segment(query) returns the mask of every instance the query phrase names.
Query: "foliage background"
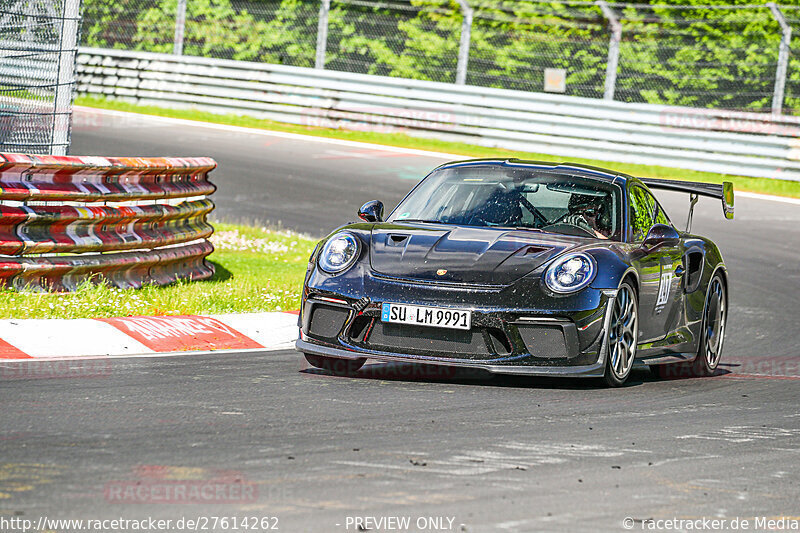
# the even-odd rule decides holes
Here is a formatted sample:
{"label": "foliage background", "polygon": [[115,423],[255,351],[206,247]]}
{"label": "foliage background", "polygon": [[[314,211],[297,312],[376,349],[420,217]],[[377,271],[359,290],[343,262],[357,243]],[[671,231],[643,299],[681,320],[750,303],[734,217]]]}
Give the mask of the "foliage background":
{"label": "foliage background", "polygon": [[[753,5],[751,0],[735,0],[724,4],[707,0],[658,1],[610,4],[623,25],[615,100],[630,102],[656,103],[765,112],[771,108],[781,29],[766,5]],[[567,73],[567,95],[602,98],[610,33],[609,25],[597,4],[579,1],[551,2],[540,1],[472,0],[474,13],[467,84],[535,91],[543,90],[544,68],[564,68]],[[332,0],[326,61],[327,69],[448,82],[455,80],[462,16],[456,0]],[[319,6],[318,0],[188,0],[184,54],[310,67],[314,65]],[[83,45],[119,48],[171,53],[177,0],[84,0]],[[800,107],[800,44],[792,46],[784,112],[794,114]],[[800,32],[800,0],[780,4],[796,35]]]}

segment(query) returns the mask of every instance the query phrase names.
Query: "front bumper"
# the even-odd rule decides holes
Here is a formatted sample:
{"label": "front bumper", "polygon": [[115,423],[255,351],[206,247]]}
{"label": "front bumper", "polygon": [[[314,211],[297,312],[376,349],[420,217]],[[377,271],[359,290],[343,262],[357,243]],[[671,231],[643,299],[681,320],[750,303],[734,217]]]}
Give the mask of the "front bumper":
{"label": "front bumper", "polygon": [[548,376],[598,377],[603,375],[605,364],[605,339],[615,291],[598,291],[588,309],[557,312],[539,309],[515,309],[471,306],[463,303],[452,307],[472,309],[474,327],[469,331],[386,324],[380,321],[380,309],[383,301],[421,305],[434,301],[417,297],[400,299],[397,294],[375,301],[368,298],[357,299],[340,294],[311,292],[305,294],[300,319],[301,333],[296,345],[299,351],[310,354],[347,359],[370,358],[385,361],[401,361],[481,369],[495,373]]}
{"label": "front bumper", "polygon": [[388,362],[395,361],[431,364],[467,368],[481,369],[498,374],[505,374],[541,376],[576,377],[602,377],[604,372],[604,362],[598,362],[587,365],[562,366],[506,365],[499,365],[488,363],[477,363],[473,361],[442,358],[438,357],[409,354],[388,353],[366,350],[354,351],[317,344],[299,338],[296,342],[296,349],[304,353],[344,359],[352,359],[369,358]]}

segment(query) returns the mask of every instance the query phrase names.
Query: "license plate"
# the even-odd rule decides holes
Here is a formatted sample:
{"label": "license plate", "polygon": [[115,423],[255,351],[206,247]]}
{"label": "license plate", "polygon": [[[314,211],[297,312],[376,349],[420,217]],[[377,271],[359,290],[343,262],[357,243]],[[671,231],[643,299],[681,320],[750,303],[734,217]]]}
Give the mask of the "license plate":
{"label": "license plate", "polygon": [[471,326],[471,311],[408,305],[391,303],[383,303],[381,320],[383,322],[408,324],[455,329],[469,330]]}

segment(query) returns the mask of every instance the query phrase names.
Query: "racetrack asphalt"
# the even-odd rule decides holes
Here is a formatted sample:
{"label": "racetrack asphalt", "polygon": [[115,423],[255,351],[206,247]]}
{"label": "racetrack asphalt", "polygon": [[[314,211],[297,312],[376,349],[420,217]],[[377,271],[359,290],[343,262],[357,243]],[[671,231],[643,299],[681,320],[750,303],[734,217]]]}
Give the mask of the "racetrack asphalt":
{"label": "racetrack asphalt", "polygon": [[[660,379],[640,370],[628,388],[609,390],[589,381],[490,376],[466,371],[441,375],[437,368],[393,363],[368,365],[357,378],[337,378],[309,368],[295,351],[109,360],[91,370],[70,373],[0,362],[0,517],[103,518],[117,517],[278,516],[281,531],[355,531],[352,516],[453,517],[453,531],[622,531],[622,519],[717,518],[800,516],[800,356],[798,352],[800,208],[796,205],[739,197],[736,202],[736,221],[724,221],[719,203],[703,198],[695,211],[694,231],[713,238],[723,251],[731,277],[730,314],[721,376],[702,379]],[[377,197],[391,208],[411,186],[444,159],[295,138],[175,125],[160,120],[101,117],[76,121],[72,153],[83,155],[211,155],[221,164],[214,174],[219,217],[244,221],[281,221],[285,227],[317,236],[353,218],[360,203]],[[256,487],[253,499],[229,502],[219,497],[201,505],[175,498],[170,502],[122,502],[113,490],[122,487],[192,486],[214,480]],[[677,225],[684,221],[686,198],[672,194],[659,195]]]}

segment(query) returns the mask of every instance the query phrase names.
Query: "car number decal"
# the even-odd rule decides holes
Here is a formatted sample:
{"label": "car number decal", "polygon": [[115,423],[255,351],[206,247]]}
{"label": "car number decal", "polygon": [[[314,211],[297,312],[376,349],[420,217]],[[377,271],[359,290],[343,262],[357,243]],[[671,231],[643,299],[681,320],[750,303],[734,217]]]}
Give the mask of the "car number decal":
{"label": "car number decal", "polygon": [[673,278],[673,274],[671,271],[662,273],[660,279],[660,284],[658,296],[656,303],[656,312],[660,312],[666,304],[668,302]]}

